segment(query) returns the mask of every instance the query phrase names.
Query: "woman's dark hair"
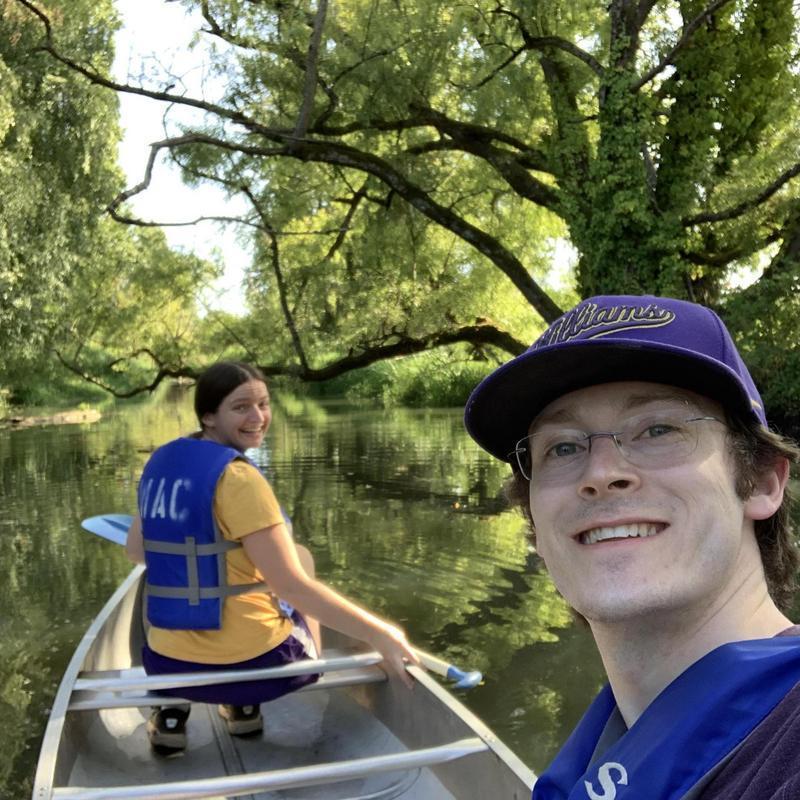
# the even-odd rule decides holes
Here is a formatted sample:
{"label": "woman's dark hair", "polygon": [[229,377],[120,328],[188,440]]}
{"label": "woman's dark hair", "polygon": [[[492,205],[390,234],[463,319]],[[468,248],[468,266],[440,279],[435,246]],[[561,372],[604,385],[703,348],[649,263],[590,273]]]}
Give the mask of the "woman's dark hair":
{"label": "woman's dark hair", "polygon": [[201,427],[203,427],[202,417],[206,414],[216,412],[224,398],[242,384],[254,380],[266,383],[266,379],[262,372],[256,367],[243,362],[227,361],[220,361],[207,368],[199,377],[196,384],[194,398],[194,409]]}

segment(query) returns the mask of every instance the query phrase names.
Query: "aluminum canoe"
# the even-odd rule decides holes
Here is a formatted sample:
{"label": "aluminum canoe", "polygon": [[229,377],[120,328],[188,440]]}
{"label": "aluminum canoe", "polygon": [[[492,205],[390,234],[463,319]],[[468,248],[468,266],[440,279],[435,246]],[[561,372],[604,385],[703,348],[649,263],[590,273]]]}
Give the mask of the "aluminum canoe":
{"label": "aluminum canoe", "polygon": [[[172,702],[148,693],[164,684],[164,679],[144,675],[139,657],[144,635],[141,619],[141,567],[135,568],[96,617],[78,646],[59,687],[46,729],[34,784],[33,800],[131,800],[209,798],[242,798],[260,800],[528,800],[536,776],[483,723],[425,671],[410,668],[417,682],[412,692],[388,680],[376,665],[376,654],[365,652],[361,644],[328,630],[323,631],[325,674],[317,684],[262,706],[264,732],[254,738],[231,737],[213,705],[193,704],[187,728],[188,744],[185,752],[165,758],[151,752],[144,728],[152,705]],[[242,675],[222,670],[212,680],[241,679]],[[174,676],[165,680],[173,686],[182,679]]]}

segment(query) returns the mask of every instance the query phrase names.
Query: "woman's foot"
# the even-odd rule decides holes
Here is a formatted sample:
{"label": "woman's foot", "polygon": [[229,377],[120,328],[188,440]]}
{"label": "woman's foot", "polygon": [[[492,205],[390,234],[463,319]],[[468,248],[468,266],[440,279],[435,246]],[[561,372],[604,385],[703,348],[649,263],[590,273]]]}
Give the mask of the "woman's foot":
{"label": "woman's foot", "polygon": [[228,730],[231,735],[242,736],[253,735],[259,733],[263,730],[263,718],[258,705],[235,706],[231,705],[219,705],[218,710],[220,715],[226,722]]}
{"label": "woman's foot", "polygon": [[187,741],[186,732],[186,724],[189,714],[188,710],[179,707],[155,708],[147,723],[147,731],[150,743],[155,751],[163,755],[168,755],[185,749]]}

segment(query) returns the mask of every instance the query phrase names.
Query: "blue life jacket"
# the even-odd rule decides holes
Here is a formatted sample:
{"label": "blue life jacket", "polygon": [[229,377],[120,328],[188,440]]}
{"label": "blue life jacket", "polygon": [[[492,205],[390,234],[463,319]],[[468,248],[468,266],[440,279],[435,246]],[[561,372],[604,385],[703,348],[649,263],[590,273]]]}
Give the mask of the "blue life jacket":
{"label": "blue life jacket", "polygon": [[775,708],[800,680],[800,637],[791,635],[725,644],[708,653],[682,673],[653,700],[629,730],[625,727],[608,684],[599,694],[548,769],[535,782],[532,800],[690,800],[698,795],[747,735]]}
{"label": "blue life jacket", "polygon": [[242,545],[224,538],[216,523],[213,512],[213,502],[217,483],[228,464],[235,459],[250,460],[237,450],[211,441],[180,437],[155,451],[145,466],[138,488],[138,503],[142,524],[146,569],[147,618],[151,624],[160,628],[189,630],[220,629],[224,597],[256,591],[268,591],[264,583],[228,586],[225,552]]}

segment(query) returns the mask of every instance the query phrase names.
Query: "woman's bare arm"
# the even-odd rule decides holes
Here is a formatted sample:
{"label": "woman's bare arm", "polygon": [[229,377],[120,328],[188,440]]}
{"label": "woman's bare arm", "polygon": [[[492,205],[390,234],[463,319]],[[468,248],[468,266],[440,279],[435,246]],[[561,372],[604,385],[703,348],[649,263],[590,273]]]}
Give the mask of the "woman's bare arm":
{"label": "woman's bare arm", "polygon": [[140,515],[136,514],[129,529],[125,547],[127,557],[135,563],[144,563],[145,559]]}
{"label": "woman's bare arm", "polygon": [[310,577],[301,566],[292,538],[282,523],[249,534],[241,540],[247,555],[259,570],[272,591],[303,613],[315,618],[326,626],[368,643],[382,654],[388,671],[399,678],[410,687],[413,683],[404,668],[404,662],[419,664],[419,660],[401,630],[341,595],[320,581]]}

